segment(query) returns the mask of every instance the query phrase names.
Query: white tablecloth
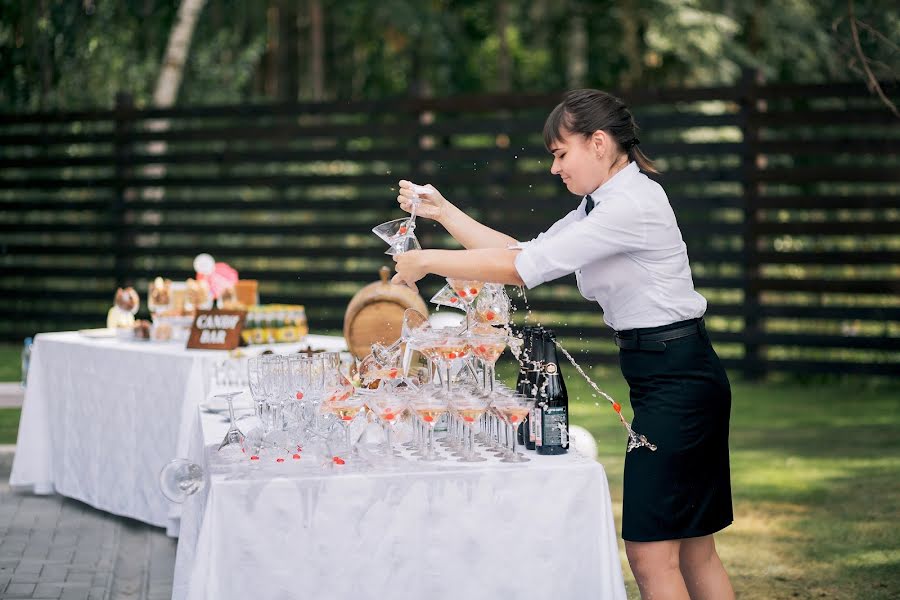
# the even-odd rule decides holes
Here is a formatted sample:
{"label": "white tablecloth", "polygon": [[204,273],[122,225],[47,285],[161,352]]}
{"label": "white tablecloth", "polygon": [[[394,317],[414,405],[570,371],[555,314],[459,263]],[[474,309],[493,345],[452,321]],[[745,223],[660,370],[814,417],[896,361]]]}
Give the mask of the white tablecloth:
{"label": "white tablecloth", "polygon": [[[177,513],[159,491],[158,472],[170,459],[187,454],[190,426],[198,405],[206,398],[208,363],[224,358],[225,352],[189,350],[178,344],[88,338],[76,332],[39,334],[35,339],[10,482],[14,487],[30,489],[39,494],[60,493],[114,514],[130,517],[177,532]],[[344,348],[343,338],[310,335],[299,344],[271,346],[280,353],[308,346],[336,350]]]}
{"label": "white tablecloth", "polygon": [[385,599],[476,600],[551,598],[606,600],[626,599],[607,481],[602,465],[578,454],[545,457],[529,452],[531,463],[505,464],[495,460],[474,464],[413,462],[397,471],[343,472],[343,467],[325,468],[312,457],[250,468],[250,462],[222,469],[213,450],[227,427],[220,417],[199,412],[194,417],[189,456],[212,474],[205,489],[184,503],[177,554],[173,600],[264,598],[268,600],[307,598],[337,600]]}

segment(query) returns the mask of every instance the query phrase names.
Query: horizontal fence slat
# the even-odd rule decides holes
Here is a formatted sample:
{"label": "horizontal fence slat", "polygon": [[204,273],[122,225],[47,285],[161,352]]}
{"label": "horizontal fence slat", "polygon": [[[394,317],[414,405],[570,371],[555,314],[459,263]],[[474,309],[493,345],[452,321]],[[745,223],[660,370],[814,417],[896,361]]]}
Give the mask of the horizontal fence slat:
{"label": "horizontal fence slat", "polygon": [[[74,111],[66,113],[0,114],[0,335],[7,338],[36,333],[30,328],[100,326],[115,286],[161,275],[177,280],[191,276],[190,259],[203,250],[238,267],[242,277],[257,279],[266,303],[305,303],[313,330],[341,330],[344,310],[354,291],[377,279],[377,266],[392,264],[370,229],[380,221],[402,216],[395,203],[397,179],[431,182],[475,218],[520,239],[531,238],[578,203],[549,172],[550,161],[539,135],[546,113],[560,101],[561,94],[476,94],[449,98],[400,98],[332,103],[281,103]],[[751,372],[894,374],[899,371],[897,326],[900,321],[900,252],[893,237],[898,235],[900,123],[859,82],[806,85],[756,84],[712,88],[628,90],[621,93],[643,127],[642,146],[665,169],[651,177],[665,187],[689,249],[695,287],[710,298],[707,319],[712,340],[725,346],[724,365]],[[578,360],[614,365],[617,353],[597,304],[573,296],[574,276],[566,276],[532,294],[527,306],[565,339],[591,339],[591,349],[577,354]],[[439,227],[425,220],[417,233],[425,247],[458,247]],[[424,297],[441,287],[437,277],[422,280]],[[153,154],[148,144],[167,141],[166,153]],[[884,82],[889,95],[900,91],[897,82]]]}

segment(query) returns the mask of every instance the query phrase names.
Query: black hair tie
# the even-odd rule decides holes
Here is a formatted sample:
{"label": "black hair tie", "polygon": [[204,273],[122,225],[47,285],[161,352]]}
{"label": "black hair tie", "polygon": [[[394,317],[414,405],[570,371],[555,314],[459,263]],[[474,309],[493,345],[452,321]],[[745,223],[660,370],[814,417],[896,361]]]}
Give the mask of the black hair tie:
{"label": "black hair tie", "polygon": [[635,137],[630,141],[628,145],[628,149],[630,149],[640,144],[640,140],[639,139]]}

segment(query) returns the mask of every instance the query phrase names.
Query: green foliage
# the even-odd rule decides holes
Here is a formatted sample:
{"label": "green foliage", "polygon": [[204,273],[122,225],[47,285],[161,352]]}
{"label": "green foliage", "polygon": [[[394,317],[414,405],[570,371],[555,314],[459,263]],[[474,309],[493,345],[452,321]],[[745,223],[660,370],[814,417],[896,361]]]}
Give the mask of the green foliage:
{"label": "green foliage", "polygon": [[[586,85],[601,87],[665,85],[717,85],[735,82],[744,66],[759,67],[769,80],[806,81],[863,77],[849,27],[847,2],[832,0],[742,3],[731,0],[568,0],[560,3],[549,0],[431,0],[425,3],[408,0],[321,0],[325,17],[323,66],[327,96],[333,99],[389,97],[411,93],[443,95],[497,90],[501,47],[499,6],[507,6],[506,45],[511,66],[511,90],[529,92],[553,91],[567,87],[567,65],[574,60],[586,60]],[[120,2],[45,0],[30,2],[0,0],[0,110],[68,109],[111,106],[118,91],[129,91],[140,105],[149,103],[179,4],[178,0],[124,0]],[[219,103],[265,98],[272,93],[265,82],[286,68],[272,63],[278,44],[278,10],[285,1],[207,0],[195,32],[178,101],[182,103]],[[876,0],[854,1],[861,45],[876,76],[888,79],[898,77],[900,12],[896,6]],[[296,67],[300,71],[301,99],[310,97],[311,30],[305,2],[296,3],[300,12]],[[586,56],[573,55],[572,40],[577,22],[583,22],[587,39]]]}

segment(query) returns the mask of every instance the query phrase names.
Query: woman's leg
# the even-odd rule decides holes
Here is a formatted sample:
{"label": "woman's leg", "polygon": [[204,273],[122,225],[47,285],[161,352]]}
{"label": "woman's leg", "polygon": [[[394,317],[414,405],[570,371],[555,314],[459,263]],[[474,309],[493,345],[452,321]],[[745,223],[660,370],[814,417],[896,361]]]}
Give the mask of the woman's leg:
{"label": "woman's leg", "polygon": [[681,539],[679,563],[683,579],[692,600],[733,600],[735,596],[727,574],[716,551],[714,539],[712,535],[702,537]]}
{"label": "woman's leg", "polygon": [[641,594],[642,600],[689,600],[690,596],[680,569],[680,539],[654,542],[635,542],[625,541],[626,553]]}

